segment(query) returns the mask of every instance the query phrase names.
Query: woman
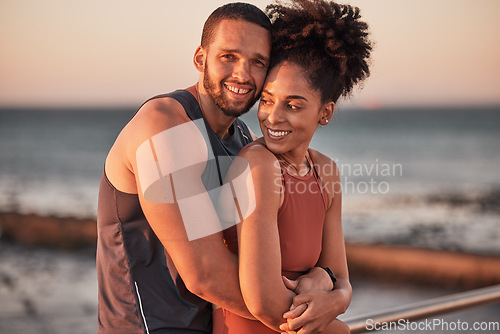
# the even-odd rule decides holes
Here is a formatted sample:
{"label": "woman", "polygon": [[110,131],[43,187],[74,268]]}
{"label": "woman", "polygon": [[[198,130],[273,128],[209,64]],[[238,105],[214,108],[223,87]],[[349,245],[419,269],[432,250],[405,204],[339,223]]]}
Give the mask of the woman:
{"label": "woman", "polygon": [[[258,110],[258,116],[263,137],[243,149],[239,155],[249,163],[254,186],[256,210],[236,228],[226,230],[225,236],[228,246],[235,252],[239,251],[240,283],[242,294],[248,309],[259,321],[245,319],[220,308],[214,312],[214,333],[275,333],[285,321],[282,317],[293,301],[298,310],[305,310],[301,316],[307,316],[308,310],[322,307],[328,303],[335,305],[335,317],[347,310],[351,296],[341,222],[341,196],[340,179],[336,165],[331,159],[308,147],[319,124],[325,126],[331,120],[338,97],[350,94],[352,87],[369,75],[368,60],[372,46],[367,38],[367,24],[360,21],[359,9],[322,0],[294,0],[290,6],[278,4],[268,6],[267,11],[273,23],[273,54]],[[294,279],[314,267],[330,267],[338,279],[332,292],[318,292],[323,297],[305,305],[294,299],[295,293],[285,286],[281,275]],[[335,319],[327,328],[311,329],[315,332],[330,333],[348,332],[348,326]],[[291,329],[298,324],[295,319],[288,319]]]}

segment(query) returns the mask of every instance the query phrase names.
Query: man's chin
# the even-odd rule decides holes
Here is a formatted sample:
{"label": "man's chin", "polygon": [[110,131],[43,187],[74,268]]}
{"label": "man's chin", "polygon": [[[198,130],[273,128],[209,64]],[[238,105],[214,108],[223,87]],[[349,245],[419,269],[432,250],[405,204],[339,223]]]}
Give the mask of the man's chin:
{"label": "man's chin", "polygon": [[248,112],[255,103],[250,103],[247,101],[243,102],[245,103],[232,103],[221,108],[219,108],[223,111],[224,115],[231,117],[238,117]]}
{"label": "man's chin", "polygon": [[224,115],[230,117],[239,117],[244,114],[247,113],[250,109],[251,108],[237,109],[233,108],[229,109],[225,108],[220,109],[222,110]]}

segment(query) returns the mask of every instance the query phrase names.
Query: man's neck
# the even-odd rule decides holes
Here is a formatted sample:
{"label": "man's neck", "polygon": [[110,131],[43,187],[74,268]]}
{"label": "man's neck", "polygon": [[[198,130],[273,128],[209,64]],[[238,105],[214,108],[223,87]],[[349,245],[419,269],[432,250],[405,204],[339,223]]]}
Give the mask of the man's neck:
{"label": "man's neck", "polygon": [[214,104],[212,99],[197,88],[197,84],[186,89],[194,96],[195,96],[200,106],[202,112],[211,129],[219,136],[222,138],[226,138],[231,135],[230,130],[235,118],[227,116]]}

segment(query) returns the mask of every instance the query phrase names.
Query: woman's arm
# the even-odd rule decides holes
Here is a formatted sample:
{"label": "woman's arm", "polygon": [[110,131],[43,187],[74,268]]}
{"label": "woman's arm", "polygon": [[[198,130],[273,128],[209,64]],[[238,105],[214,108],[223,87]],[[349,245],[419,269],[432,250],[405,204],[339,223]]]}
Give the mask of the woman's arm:
{"label": "woman's arm", "polygon": [[256,204],[254,212],[238,226],[239,254],[239,274],[241,291],[245,302],[250,312],[259,320],[267,326],[279,332],[279,325],[285,321],[282,316],[289,308],[295,293],[287,289],[284,284],[281,276],[282,272],[280,244],[277,222],[277,214],[279,208],[282,188],[280,167],[275,156],[264,147],[256,144],[239,154],[249,162],[254,187]]}

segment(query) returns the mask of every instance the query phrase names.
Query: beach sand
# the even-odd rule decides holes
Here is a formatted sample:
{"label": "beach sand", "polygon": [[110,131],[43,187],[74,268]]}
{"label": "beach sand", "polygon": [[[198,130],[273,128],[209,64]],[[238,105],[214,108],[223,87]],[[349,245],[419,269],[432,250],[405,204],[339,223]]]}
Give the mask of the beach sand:
{"label": "beach sand", "polygon": [[0,333],[61,334],[80,334],[97,333],[97,284],[95,264],[95,257],[92,249],[73,251],[67,251],[28,246],[0,241],[0,309]]}

